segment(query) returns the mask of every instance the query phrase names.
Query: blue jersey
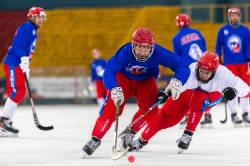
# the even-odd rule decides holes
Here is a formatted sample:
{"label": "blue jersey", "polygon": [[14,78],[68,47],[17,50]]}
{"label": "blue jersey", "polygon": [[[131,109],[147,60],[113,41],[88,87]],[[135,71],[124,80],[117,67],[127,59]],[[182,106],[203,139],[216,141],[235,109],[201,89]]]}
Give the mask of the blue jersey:
{"label": "blue jersey", "polygon": [[35,25],[30,21],[27,22],[19,26],[13,39],[12,44],[8,50],[7,54],[4,60],[4,64],[7,64],[13,66],[19,66],[20,62],[21,62],[20,58],[26,56],[30,58],[31,59],[34,53],[34,49],[36,44],[37,34],[37,29]]}
{"label": "blue jersey", "polygon": [[108,60],[104,73],[104,84],[106,88],[110,90],[114,87],[119,86],[116,80],[116,74],[119,72],[123,74],[128,78],[132,80],[142,81],[150,78],[151,77],[157,77],[159,73],[158,65],[162,65],[162,66],[170,68],[171,70],[175,72],[174,77],[179,80],[184,84],[187,80],[189,76],[190,72],[189,68],[179,56],[164,48],[159,45],[155,44],[155,47],[152,55],[144,62],[140,62],[136,60],[132,52],[132,43],[128,43],[123,46]]}
{"label": "blue jersey", "polygon": [[91,81],[94,82],[96,80],[103,80],[103,74],[105,69],[106,63],[107,62],[103,59],[97,59],[99,60],[95,60],[91,63],[90,68],[91,66]]}
{"label": "blue jersey", "polygon": [[221,27],[218,32],[217,37],[216,45],[215,50],[216,52],[220,57],[223,53],[224,57],[224,64],[243,64],[247,63],[248,60],[250,60],[250,42],[249,44],[250,37],[250,33],[248,28],[240,24],[239,26],[235,28],[230,25],[231,24],[225,24],[227,25]]}
{"label": "blue jersey", "polygon": [[183,27],[185,28],[181,28],[179,32],[174,36],[172,40],[173,50],[177,55],[181,56],[187,65],[189,65],[192,63],[197,61],[200,55],[202,55],[206,50],[206,43],[204,38],[198,30],[187,27]]}

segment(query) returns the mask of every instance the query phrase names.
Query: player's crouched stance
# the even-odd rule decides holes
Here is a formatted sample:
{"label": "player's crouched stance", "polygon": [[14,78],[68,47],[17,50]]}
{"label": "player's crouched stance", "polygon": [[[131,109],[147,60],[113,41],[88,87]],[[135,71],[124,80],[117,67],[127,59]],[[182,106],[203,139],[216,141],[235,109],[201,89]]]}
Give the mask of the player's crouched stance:
{"label": "player's crouched stance", "polygon": [[[198,59],[198,62],[195,62],[190,65],[191,72],[187,82],[182,86],[180,97],[176,100],[173,100],[171,96],[163,105],[159,111],[156,119],[150,121],[142,133],[140,138],[132,142],[133,150],[138,151],[144,147],[155,134],[159,131],[173,126],[179,123],[189,110],[189,117],[187,125],[183,133],[182,137],[177,140],[179,151],[178,153],[182,153],[184,149],[187,150],[191,141],[196,128],[199,123],[204,112],[208,109],[210,109],[221,101],[223,97],[227,100],[232,100],[236,97],[246,97],[249,93],[249,88],[247,84],[234,74],[225,67],[219,64],[219,59],[218,55],[207,51]],[[160,92],[157,98],[168,98],[164,93]]]}

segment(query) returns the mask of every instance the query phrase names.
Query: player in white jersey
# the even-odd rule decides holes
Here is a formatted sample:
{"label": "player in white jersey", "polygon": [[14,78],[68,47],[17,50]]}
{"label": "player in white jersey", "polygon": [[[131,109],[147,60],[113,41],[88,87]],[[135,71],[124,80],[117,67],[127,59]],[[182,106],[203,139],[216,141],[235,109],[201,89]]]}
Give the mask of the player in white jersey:
{"label": "player in white jersey", "polygon": [[189,117],[187,125],[181,138],[177,142],[181,152],[186,149],[187,149],[191,141],[194,132],[197,126],[200,121],[202,116],[207,109],[210,109],[217,104],[224,98],[228,100],[232,100],[236,97],[245,97],[249,95],[249,87],[243,80],[236,76],[228,69],[225,66],[219,65],[219,55],[206,51],[203,55],[199,57],[198,62],[195,62],[190,65],[191,73],[189,77],[187,82],[182,86],[180,97],[176,100],[172,100],[172,97],[168,97],[166,90],[159,92],[158,99],[163,99],[163,102],[166,101],[163,105],[158,112],[158,115],[156,119],[150,121],[142,133],[140,138],[134,141],[133,142],[133,150],[140,150],[143,146],[147,144],[150,139],[159,131],[173,126],[179,123],[189,110]]}

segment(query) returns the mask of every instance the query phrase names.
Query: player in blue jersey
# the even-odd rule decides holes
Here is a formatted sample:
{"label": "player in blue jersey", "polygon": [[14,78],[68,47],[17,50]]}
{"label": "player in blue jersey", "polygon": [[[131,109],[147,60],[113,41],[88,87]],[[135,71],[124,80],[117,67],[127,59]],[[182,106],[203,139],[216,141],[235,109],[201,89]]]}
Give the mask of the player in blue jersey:
{"label": "player in blue jersey", "polygon": [[[241,19],[241,14],[240,9],[236,7],[228,8],[228,19],[229,23],[221,27],[218,32],[217,37],[216,45],[215,49],[217,54],[221,57],[223,55],[224,59],[223,60],[224,65],[234,74],[239,77],[249,85],[250,85],[250,33],[248,28],[240,23]],[[233,100],[228,102],[228,106],[231,112],[231,118],[233,123],[235,127],[242,127],[242,121],[237,115],[237,111],[238,97]],[[249,97],[240,98],[240,103],[243,112],[242,117],[245,126],[250,126],[250,117],[248,116],[249,108]]]}
{"label": "player in blue jersey", "polygon": [[19,26],[15,34],[14,38],[5,58],[3,63],[4,65],[4,69],[6,76],[6,92],[8,96],[3,109],[2,115],[0,118],[0,136],[18,136],[19,130],[12,126],[12,119],[17,106],[21,102],[25,95],[26,91],[26,85],[24,72],[29,78],[29,74],[30,70],[29,67],[29,63],[34,53],[34,49],[37,41],[37,29],[41,28],[43,23],[46,18],[46,15],[44,9],[40,7],[31,7],[28,12],[28,17],[29,21]]}
{"label": "player in blue jersey", "polygon": [[[99,146],[103,137],[108,131],[115,120],[116,109],[116,105],[120,104],[120,115],[122,114],[125,102],[129,97],[134,97],[137,101],[139,109],[135,114],[131,120],[134,121],[154,104],[158,95],[158,91],[156,83],[156,78],[159,72],[158,64],[169,68],[175,72],[174,77],[169,84],[166,91],[171,92],[173,100],[178,99],[182,85],[185,83],[190,73],[190,69],[189,68],[180,57],[170,51],[155,43],[153,32],[147,28],[139,28],[132,34],[132,42],[126,44],[119,48],[115,54],[107,62],[104,74],[104,84],[109,91],[108,92],[106,102],[103,106],[97,119],[94,127],[92,131],[92,136],[89,142],[83,147],[83,151],[88,155],[91,155]],[[146,125],[149,120],[156,118],[158,110],[157,107],[150,111],[147,115],[140,119],[127,133],[122,139],[122,148],[126,148],[128,146],[132,146],[131,144],[134,136],[142,127]]]}
{"label": "player in blue jersey", "polygon": [[104,103],[104,97],[106,96],[107,90],[104,85],[103,82],[103,75],[105,68],[106,64],[106,60],[102,58],[101,57],[102,52],[98,49],[93,49],[92,51],[92,55],[94,60],[91,64],[90,66],[91,68],[91,83],[92,81],[95,85],[96,93],[96,99],[99,106],[102,106]]}
{"label": "player in blue jersey", "polygon": [[[179,14],[176,18],[176,25],[179,29],[179,32],[173,37],[172,41],[173,49],[174,53],[175,53],[183,58],[186,64],[189,65],[194,62],[196,62],[201,55],[206,51],[206,43],[205,39],[201,33],[196,29],[190,27],[190,18],[187,14],[181,13],[183,14]],[[204,120],[200,123],[202,128],[212,128],[212,120],[210,112],[210,109],[207,109],[204,115],[205,116]],[[185,119],[181,122],[180,123],[180,128],[185,128],[186,125],[188,120],[189,112],[185,117]]]}

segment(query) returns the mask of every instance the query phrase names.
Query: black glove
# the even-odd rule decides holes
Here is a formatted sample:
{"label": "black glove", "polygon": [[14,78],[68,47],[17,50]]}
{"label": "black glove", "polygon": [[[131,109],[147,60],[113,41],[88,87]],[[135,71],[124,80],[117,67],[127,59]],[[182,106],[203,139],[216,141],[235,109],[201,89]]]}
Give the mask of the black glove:
{"label": "black glove", "polygon": [[235,88],[229,87],[225,88],[222,92],[222,93],[226,99],[230,101],[231,100],[233,100],[236,96],[237,92]]}
{"label": "black glove", "polygon": [[166,95],[164,91],[166,90],[160,90],[160,92],[158,94],[157,101],[162,99],[162,101],[160,103],[162,104],[166,102],[169,96],[170,95]]}

